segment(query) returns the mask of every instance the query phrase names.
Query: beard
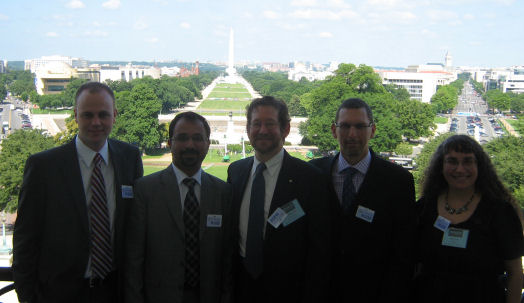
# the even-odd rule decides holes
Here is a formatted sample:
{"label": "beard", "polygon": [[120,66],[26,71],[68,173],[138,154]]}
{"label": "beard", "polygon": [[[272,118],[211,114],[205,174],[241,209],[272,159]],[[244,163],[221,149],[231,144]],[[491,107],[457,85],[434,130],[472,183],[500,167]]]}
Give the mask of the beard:
{"label": "beard", "polygon": [[257,135],[254,139],[252,143],[253,148],[258,152],[262,154],[265,154],[273,152],[278,149],[281,148],[282,144],[281,143],[281,139],[276,137],[272,135]]}
{"label": "beard", "polygon": [[178,162],[184,167],[194,167],[201,164],[202,160],[198,151],[194,149],[186,149],[179,154],[179,161],[176,162]]}

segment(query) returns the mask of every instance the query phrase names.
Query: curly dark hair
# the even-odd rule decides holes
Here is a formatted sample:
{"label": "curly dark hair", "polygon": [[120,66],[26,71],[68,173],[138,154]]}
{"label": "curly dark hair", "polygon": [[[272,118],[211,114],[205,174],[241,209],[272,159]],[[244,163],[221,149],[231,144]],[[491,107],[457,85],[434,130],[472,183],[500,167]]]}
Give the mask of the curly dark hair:
{"label": "curly dark hair", "polygon": [[522,215],[517,205],[515,200],[499,178],[489,157],[477,141],[466,135],[454,135],[442,142],[434,153],[430,163],[425,172],[423,183],[423,196],[430,199],[435,199],[442,193],[447,190],[448,185],[443,175],[443,163],[445,155],[452,151],[463,153],[473,153],[476,159],[478,172],[477,179],[475,185],[476,191],[489,201],[500,201],[510,203],[515,209],[522,221]]}
{"label": "curly dark hair", "polygon": [[274,97],[270,96],[264,96],[261,98],[257,98],[252,101],[246,108],[247,114],[247,122],[246,126],[249,131],[252,118],[253,112],[257,107],[262,106],[271,106],[277,111],[278,115],[278,120],[281,131],[284,130],[291,120],[289,115],[288,108],[285,102]]}

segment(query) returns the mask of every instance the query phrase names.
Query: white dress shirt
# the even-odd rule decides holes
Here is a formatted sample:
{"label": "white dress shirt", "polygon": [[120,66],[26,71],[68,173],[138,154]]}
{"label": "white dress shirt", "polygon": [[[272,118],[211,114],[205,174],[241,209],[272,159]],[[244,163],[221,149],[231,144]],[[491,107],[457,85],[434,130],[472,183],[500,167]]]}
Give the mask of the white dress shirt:
{"label": "white dress shirt", "polygon": [[[263,173],[265,184],[264,215],[264,228],[263,235],[265,235],[265,230],[269,213],[270,207],[280,170],[281,170],[284,154],[284,149],[280,149],[282,150],[272,158],[265,162],[266,168]],[[261,162],[254,156],[254,160],[246,187],[244,192],[240,209],[239,225],[240,237],[239,242],[240,256],[245,257],[246,246],[250,203],[252,185],[257,166]]]}
{"label": "white dress shirt", "polygon": [[179,169],[172,163],[172,167],[176,176],[180,195],[182,214],[184,209],[184,204],[187,193],[189,190],[188,186],[183,183],[184,178],[192,178],[196,180],[194,188],[195,195],[197,199],[197,203],[201,204],[200,203],[201,193],[201,175],[202,171],[201,167],[193,176],[187,176],[184,172]]}

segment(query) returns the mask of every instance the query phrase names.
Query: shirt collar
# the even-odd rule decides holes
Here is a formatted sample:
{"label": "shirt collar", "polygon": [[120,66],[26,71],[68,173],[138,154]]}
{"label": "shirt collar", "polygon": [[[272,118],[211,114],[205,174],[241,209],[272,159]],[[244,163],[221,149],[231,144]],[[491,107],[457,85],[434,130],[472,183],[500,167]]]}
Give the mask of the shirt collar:
{"label": "shirt collar", "polygon": [[83,143],[81,139],[80,140],[78,136],[76,136],[75,141],[76,150],[80,160],[88,167],[91,166],[91,162],[92,164],[94,158],[97,153],[101,153],[100,154],[105,164],[108,165],[109,158],[108,145],[107,139],[105,142],[102,148],[98,152],[93,150]]}
{"label": "shirt collar", "polygon": [[339,152],[339,154],[338,158],[337,171],[341,175],[342,171],[348,167],[352,167],[358,170],[361,174],[366,174],[370,164],[371,160],[371,154],[369,150],[368,149],[367,155],[360,161],[354,165],[350,165]]}
{"label": "shirt collar", "polygon": [[172,163],[172,167],[176,176],[178,185],[181,185],[184,179],[187,178],[191,178],[195,179],[198,184],[201,185],[201,177],[202,171],[201,167],[193,176],[187,176],[183,171],[179,169]]}
{"label": "shirt collar", "polygon": [[[265,162],[266,166],[266,170],[269,175],[272,176],[276,174],[278,174],[279,170],[280,170],[284,155],[284,149],[282,148],[277,154],[267,161]],[[251,173],[251,175],[255,175],[256,169],[259,163],[261,163],[254,155],[254,161]]]}

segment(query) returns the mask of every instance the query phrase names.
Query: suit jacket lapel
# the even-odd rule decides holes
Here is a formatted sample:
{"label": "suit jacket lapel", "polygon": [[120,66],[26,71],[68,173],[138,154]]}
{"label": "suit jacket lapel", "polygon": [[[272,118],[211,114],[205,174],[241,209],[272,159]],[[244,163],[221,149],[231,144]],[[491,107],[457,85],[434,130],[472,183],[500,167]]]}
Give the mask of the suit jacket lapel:
{"label": "suit jacket lapel", "polygon": [[77,211],[82,225],[87,234],[89,233],[88,212],[87,208],[86,195],[84,189],[75,142],[73,138],[71,142],[64,146],[64,155],[62,158],[62,162],[59,166],[62,170],[62,177],[63,175],[66,183],[65,190],[69,190],[74,198],[73,202]]}
{"label": "suit jacket lapel", "polygon": [[165,196],[164,198],[167,203],[168,210],[176,225],[184,235],[184,229],[182,208],[180,198],[180,193],[178,184],[176,176],[171,165],[170,165],[165,169],[163,170],[160,177],[161,179],[160,181],[164,189],[161,190]]}
{"label": "suit jacket lapel", "polygon": [[284,155],[282,164],[277,180],[271,203],[269,213],[270,217],[276,209],[281,206],[289,202],[293,199],[295,194],[294,185],[295,181],[292,174],[293,170],[290,160],[290,156],[284,149]]}

